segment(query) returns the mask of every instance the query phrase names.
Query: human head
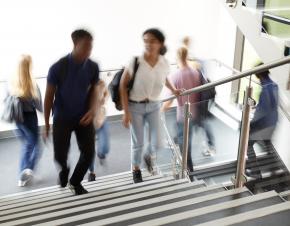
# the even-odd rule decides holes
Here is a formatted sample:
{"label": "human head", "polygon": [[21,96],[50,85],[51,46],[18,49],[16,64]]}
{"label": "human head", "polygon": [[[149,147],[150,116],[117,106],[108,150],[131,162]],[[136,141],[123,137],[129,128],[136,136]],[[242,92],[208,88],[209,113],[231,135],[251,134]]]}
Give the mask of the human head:
{"label": "human head", "polygon": [[[269,78],[269,74],[270,74],[269,70],[266,70],[266,71],[258,73],[256,73],[256,77],[260,80],[262,80],[268,78]],[[256,67],[261,66],[265,64],[261,62],[259,62],[259,63],[254,66]]]}
{"label": "human head", "polygon": [[24,54],[22,56],[21,54],[18,64],[18,70],[16,74],[16,76],[13,82],[12,93],[17,96],[20,97],[26,98],[30,98],[32,97],[37,98],[37,93],[35,87],[34,81],[33,81],[31,73],[32,65],[32,59],[30,55]]}
{"label": "human head", "polygon": [[93,38],[91,34],[87,31],[83,29],[79,29],[72,32],[71,37],[74,45],[74,49],[73,50],[75,55],[79,61],[83,61],[89,58],[90,54],[91,54]]}
{"label": "human head", "polygon": [[188,49],[185,47],[184,46],[180,47],[177,51],[177,59],[179,63],[186,63],[188,58]]}
{"label": "human head", "polygon": [[189,36],[185,36],[182,41],[183,45],[188,48],[190,47],[191,41],[191,40]]}
{"label": "human head", "polygon": [[163,33],[159,30],[155,28],[151,28],[144,31],[143,36],[143,38],[145,46],[145,51],[151,54],[156,54],[165,55],[165,54],[167,50],[165,44],[164,46],[165,41],[165,37]]}

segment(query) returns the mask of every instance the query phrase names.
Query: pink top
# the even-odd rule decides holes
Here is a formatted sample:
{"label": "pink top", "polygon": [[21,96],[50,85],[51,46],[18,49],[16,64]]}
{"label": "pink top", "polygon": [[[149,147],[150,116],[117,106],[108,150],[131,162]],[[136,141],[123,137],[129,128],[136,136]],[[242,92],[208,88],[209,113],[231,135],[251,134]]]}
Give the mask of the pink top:
{"label": "pink top", "polygon": [[[174,85],[177,89],[183,89],[187,90],[201,85],[200,79],[198,71],[189,67],[185,67],[187,68],[180,69],[172,75],[171,80]],[[191,105],[190,109],[193,119],[195,119],[198,113],[197,111],[197,107],[195,103],[200,101],[200,94],[198,93],[194,93],[187,96],[182,96],[177,98],[178,105],[177,110],[177,121],[180,122],[184,120],[184,106],[187,100],[188,100]]]}

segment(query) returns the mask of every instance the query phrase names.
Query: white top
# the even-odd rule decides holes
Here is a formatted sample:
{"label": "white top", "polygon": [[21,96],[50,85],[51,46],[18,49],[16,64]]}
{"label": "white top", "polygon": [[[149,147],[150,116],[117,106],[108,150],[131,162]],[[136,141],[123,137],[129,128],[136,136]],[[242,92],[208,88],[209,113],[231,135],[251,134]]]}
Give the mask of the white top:
{"label": "white top", "polygon": [[[141,101],[147,99],[151,101],[158,101],[160,97],[161,92],[165,84],[167,75],[169,74],[170,67],[168,62],[163,56],[159,56],[158,62],[153,67],[145,61],[144,56],[138,57],[139,65],[135,78],[134,84],[132,89],[130,93],[129,99],[135,101]],[[127,68],[131,77],[132,77],[134,65],[135,57],[130,62]]]}

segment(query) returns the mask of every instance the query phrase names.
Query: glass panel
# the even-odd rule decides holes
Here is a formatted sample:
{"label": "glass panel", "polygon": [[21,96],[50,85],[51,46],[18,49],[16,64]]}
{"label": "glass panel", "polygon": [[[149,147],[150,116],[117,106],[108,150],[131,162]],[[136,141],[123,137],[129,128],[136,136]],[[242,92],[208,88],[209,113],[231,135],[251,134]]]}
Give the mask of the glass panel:
{"label": "glass panel", "polygon": [[265,85],[260,86],[261,92],[256,106],[252,108],[249,139],[248,143],[248,147],[246,169],[245,175],[247,176],[247,181],[246,185],[252,192],[257,193],[272,190],[279,192],[285,191],[290,189],[289,170],[289,142],[290,122],[285,115],[283,111],[279,111],[277,86],[270,83],[264,84]]}
{"label": "glass panel", "polygon": [[[190,174],[196,178],[194,179],[203,179],[209,184],[225,182],[230,182],[233,175],[236,169],[235,165],[237,157],[239,141],[241,115],[241,110],[239,106],[235,104],[232,104],[232,95],[224,98],[220,97],[226,105],[220,105],[213,99],[207,101],[191,103],[192,118],[190,121],[189,146],[190,154],[193,165],[193,173]],[[164,113],[165,122],[171,138],[180,150],[183,150],[182,145],[183,137],[183,121],[179,120],[178,113],[179,110],[183,116],[184,106],[178,107],[174,106]],[[187,165],[190,169],[190,160]],[[232,106],[231,110],[226,106]],[[234,96],[239,95],[235,93]]]}
{"label": "glass panel", "polygon": [[[263,31],[268,34],[279,38],[289,38],[290,36],[290,19],[283,18],[275,17],[277,16],[273,17],[269,14],[266,16],[265,14],[262,21]],[[290,18],[290,9],[288,12]],[[277,18],[278,18],[278,22],[277,19]],[[288,20],[288,24],[287,22]]]}

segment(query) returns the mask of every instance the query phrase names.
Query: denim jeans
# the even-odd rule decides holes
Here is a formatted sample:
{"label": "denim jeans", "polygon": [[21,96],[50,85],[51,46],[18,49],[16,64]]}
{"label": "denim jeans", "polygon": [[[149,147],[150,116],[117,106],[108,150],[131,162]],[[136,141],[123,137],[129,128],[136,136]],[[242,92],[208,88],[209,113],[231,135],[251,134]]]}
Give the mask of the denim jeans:
{"label": "denim jeans", "polygon": [[131,114],[131,122],[130,126],[131,140],[131,163],[133,167],[139,167],[141,163],[142,153],[144,146],[145,123],[147,123],[149,129],[148,133],[150,142],[148,148],[146,149],[148,153],[146,154],[155,155],[157,150],[161,146],[160,115],[160,102],[139,103],[135,103],[129,102],[129,110]]}
{"label": "denim jeans", "polygon": [[[108,122],[106,121],[105,120],[103,124],[96,132],[96,134],[98,138],[97,143],[97,152],[98,156],[104,157],[109,153],[110,145],[110,141],[109,143],[110,138]],[[95,159],[94,157],[93,161],[90,166],[89,169],[90,172],[94,172],[95,170]]]}
{"label": "denim jeans", "polygon": [[[192,148],[192,142],[193,128],[195,127],[196,123],[191,120],[189,124],[189,131],[188,148],[187,163],[187,167],[190,172],[193,172],[193,163],[191,154]],[[183,137],[184,123],[182,122],[177,122],[177,127],[178,133],[177,131],[178,140],[178,144],[180,148],[180,151],[183,152],[183,143],[184,135]]]}
{"label": "denim jeans", "polygon": [[36,112],[25,112],[24,115],[24,122],[22,123],[16,123],[17,129],[18,127],[18,132],[21,138],[22,144],[20,163],[20,173],[25,169],[29,169],[34,170],[36,164],[39,157],[38,136],[38,120]]}

